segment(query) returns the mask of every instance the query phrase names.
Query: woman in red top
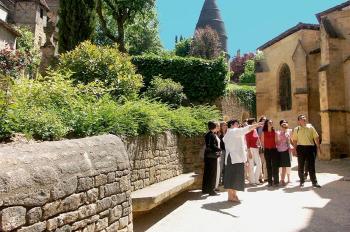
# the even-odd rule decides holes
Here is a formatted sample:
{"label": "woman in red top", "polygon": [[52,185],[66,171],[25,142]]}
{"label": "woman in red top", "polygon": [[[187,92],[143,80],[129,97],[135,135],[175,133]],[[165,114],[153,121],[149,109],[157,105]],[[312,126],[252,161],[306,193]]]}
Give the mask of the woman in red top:
{"label": "woman in red top", "polygon": [[275,185],[273,186],[278,186],[279,184],[279,155],[277,150],[276,141],[276,135],[275,131],[273,127],[273,123],[271,120],[267,119],[264,124],[263,131],[261,138],[262,143],[264,147],[264,155],[266,162],[267,171],[268,177],[268,185],[270,186]]}

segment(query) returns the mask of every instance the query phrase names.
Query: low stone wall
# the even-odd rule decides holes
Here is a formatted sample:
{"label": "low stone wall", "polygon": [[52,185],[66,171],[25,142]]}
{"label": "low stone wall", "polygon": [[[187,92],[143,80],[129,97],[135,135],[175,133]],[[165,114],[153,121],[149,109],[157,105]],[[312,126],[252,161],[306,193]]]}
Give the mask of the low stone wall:
{"label": "low stone wall", "polygon": [[15,231],[24,232],[31,231],[35,232],[48,231],[132,231],[132,224],[130,178],[130,166],[124,145],[118,137],[110,135],[101,136],[76,140],[71,140],[56,142],[46,142],[30,145],[7,146],[0,148],[0,231]]}
{"label": "low stone wall", "polygon": [[148,186],[179,175],[184,172],[183,163],[183,155],[179,149],[178,137],[170,132],[167,132],[157,136],[143,136],[132,138],[123,138],[129,156],[131,168],[131,181],[132,191],[138,190]]}
{"label": "low stone wall", "polygon": [[173,134],[169,132],[167,132],[157,136],[144,136],[132,138],[123,138],[129,156],[131,168],[131,181],[132,191],[138,190],[148,186],[171,178],[179,175],[183,173],[194,172],[201,174],[202,173],[203,161],[200,155],[201,150],[205,141],[201,136],[190,138]]}

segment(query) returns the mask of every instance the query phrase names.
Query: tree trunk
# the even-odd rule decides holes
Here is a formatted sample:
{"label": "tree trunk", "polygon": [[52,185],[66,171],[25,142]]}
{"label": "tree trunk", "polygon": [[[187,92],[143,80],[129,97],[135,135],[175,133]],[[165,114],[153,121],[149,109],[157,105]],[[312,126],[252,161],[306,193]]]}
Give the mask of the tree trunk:
{"label": "tree trunk", "polygon": [[119,51],[123,53],[126,53],[127,52],[125,46],[125,38],[124,23],[121,19],[117,19],[118,35],[117,42],[119,47]]}

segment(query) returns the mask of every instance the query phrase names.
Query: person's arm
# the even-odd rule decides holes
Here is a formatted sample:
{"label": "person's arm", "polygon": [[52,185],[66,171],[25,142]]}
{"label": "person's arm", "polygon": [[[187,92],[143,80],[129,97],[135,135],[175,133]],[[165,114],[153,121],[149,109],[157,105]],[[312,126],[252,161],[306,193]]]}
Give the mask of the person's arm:
{"label": "person's arm", "polygon": [[294,148],[293,156],[294,156],[298,155],[296,154],[296,150],[295,150],[297,146],[297,132],[296,130],[298,129],[294,129],[292,133],[291,140],[291,142]]}
{"label": "person's arm", "polygon": [[261,146],[264,147],[265,147],[264,144],[264,132],[262,132],[260,136]]}
{"label": "person's arm", "polygon": [[250,150],[249,136],[247,133],[245,136],[246,147],[247,149],[248,159],[252,159],[252,157],[253,159],[252,154]]}
{"label": "person's arm", "polygon": [[317,148],[318,153],[320,154],[321,152],[320,145],[320,141],[319,136],[315,128],[313,126],[312,128],[313,132],[313,136],[315,144]]}

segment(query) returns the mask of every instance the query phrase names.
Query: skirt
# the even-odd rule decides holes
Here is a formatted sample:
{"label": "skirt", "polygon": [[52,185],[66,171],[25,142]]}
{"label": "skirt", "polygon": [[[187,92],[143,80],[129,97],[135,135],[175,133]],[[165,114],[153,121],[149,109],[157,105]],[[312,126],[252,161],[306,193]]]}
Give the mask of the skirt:
{"label": "skirt", "polygon": [[245,184],[244,181],[244,163],[236,163],[232,164],[230,156],[228,156],[227,159],[227,165],[225,166],[224,179],[224,188],[227,189],[232,189],[240,191],[244,191]]}
{"label": "skirt", "polygon": [[287,150],[288,151],[280,152],[279,151],[280,159],[280,165],[278,166],[283,167],[291,167],[291,163],[289,151]]}

